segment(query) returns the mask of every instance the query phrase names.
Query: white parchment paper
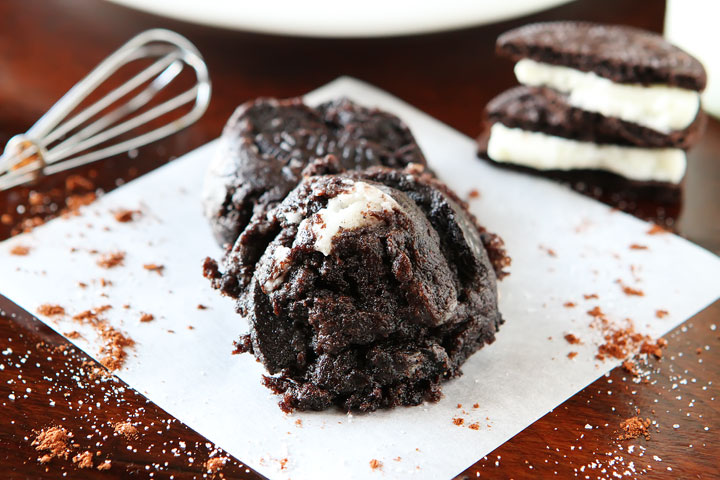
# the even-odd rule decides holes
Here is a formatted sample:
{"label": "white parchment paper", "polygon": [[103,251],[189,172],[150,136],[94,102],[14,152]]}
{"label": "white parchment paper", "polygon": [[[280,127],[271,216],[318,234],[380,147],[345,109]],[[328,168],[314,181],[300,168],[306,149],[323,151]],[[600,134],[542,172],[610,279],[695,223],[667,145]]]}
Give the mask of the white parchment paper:
{"label": "white parchment paper", "polygon": [[[594,360],[598,332],[590,328],[586,311],[599,304],[611,319],[632,318],[641,332],[661,336],[720,296],[720,262],[716,256],[672,234],[648,235],[649,225],[552,183],[535,177],[497,169],[475,158],[475,142],[380,90],[344,77],[306,96],[311,105],[343,95],[394,112],[410,125],[435,172],[462,196],[477,188],[481,197],[470,202],[473,211],[487,228],[502,235],[513,259],[512,274],[500,284],[501,310],[506,320],[494,344],[473,355],[464,366],[464,375],[444,385],[444,398],[438,403],[361,415],[347,415],[338,411],[284,415],[259,380],[264,369],[249,355],[231,356],[232,340],[248,328],[227,299],[215,294],[201,275],[202,259],[221,254],[202,215],[199,200],[202,176],[215,147],[213,142],[101,198],[78,217],[57,220],[0,244],[0,292],[32,313],[43,303],[62,304],[70,314],[105,304],[113,305],[107,318],[137,342],[125,367],[116,374],[161,407],[269,478],[318,479],[395,478],[439,479],[453,477],[617,364]],[[99,347],[92,330],[83,330],[70,320],[42,319],[61,333],[80,329],[84,337],[71,341],[95,357]],[[92,249],[102,252],[121,250],[128,253],[123,266],[108,270],[98,267]],[[111,212],[119,208],[140,209],[144,214],[134,222],[118,224]],[[33,247],[29,256],[12,256],[7,253],[16,243]],[[644,296],[625,296],[617,280],[644,291]],[[585,341],[582,345],[569,345],[562,336],[570,331]],[[165,265],[164,275],[142,269],[147,262]],[[143,311],[157,318],[148,324],[138,321]],[[382,462],[382,469],[370,469],[372,458]],[[113,281],[112,287],[101,287],[99,278]],[[669,316],[656,318],[657,309],[668,310]],[[596,293],[600,299],[584,300],[583,294]],[[645,250],[631,250],[631,243],[649,247]],[[572,350],[580,352],[572,361],[565,356]],[[464,426],[454,425],[454,417],[464,418]],[[568,300],[578,304],[575,308],[562,307]],[[79,288],[76,282],[87,282],[88,288]],[[479,430],[466,428],[477,421]]]}

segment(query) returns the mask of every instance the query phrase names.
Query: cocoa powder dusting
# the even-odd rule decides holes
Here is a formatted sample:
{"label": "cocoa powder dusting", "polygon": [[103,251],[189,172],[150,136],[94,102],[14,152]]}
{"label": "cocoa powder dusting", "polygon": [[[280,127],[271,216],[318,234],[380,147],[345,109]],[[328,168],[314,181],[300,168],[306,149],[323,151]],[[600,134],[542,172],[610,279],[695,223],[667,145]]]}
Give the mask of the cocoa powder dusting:
{"label": "cocoa powder dusting", "polygon": [[102,322],[100,326],[100,336],[106,342],[100,350],[101,357],[99,362],[110,371],[114,371],[122,368],[127,358],[126,348],[134,346],[135,341],[114,328]]}

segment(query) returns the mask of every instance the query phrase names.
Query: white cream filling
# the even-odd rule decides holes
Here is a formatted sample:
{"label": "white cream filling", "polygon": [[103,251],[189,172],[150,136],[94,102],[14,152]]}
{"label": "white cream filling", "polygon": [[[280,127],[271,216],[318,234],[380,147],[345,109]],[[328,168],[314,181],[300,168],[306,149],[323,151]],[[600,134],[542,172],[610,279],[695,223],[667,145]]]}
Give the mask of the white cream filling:
{"label": "white cream filling", "polygon": [[262,284],[263,292],[266,294],[275,290],[284,282],[290,263],[289,257],[291,253],[291,249],[284,246],[277,246],[274,251],[271,257],[272,261],[266,280]]}
{"label": "white cream filling", "polygon": [[649,149],[611,145],[603,145],[573,140],[515,128],[509,128],[498,122],[492,126],[486,154],[494,161],[521,165],[539,170],[551,170],[596,169],[609,171],[633,180],[679,183],[684,175],[686,167],[686,156],[684,150],[667,148],[661,149]]}
{"label": "white cream filling", "polygon": [[379,221],[378,213],[399,209],[399,204],[390,196],[378,188],[367,183],[358,181],[353,184],[348,190],[330,199],[325,208],[321,209],[310,219],[306,219],[301,222],[299,229],[309,229],[313,234],[315,239],[313,248],[327,256],[332,250],[332,240],[342,230],[354,229],[373,224]]}
{"label": "white cream filling", "polygon": [[545,86],[569,95],[569,103],[573,106],[587,111],[596,112],[609,117],[614,117],[665,133],[686,128],[693,122],[700,108],[700,95],[696,91],[664,85],[619,84],[595,74],[567,67],[542,63],[526,58],[517,62],[514,70],[519,83],[530,86]]}

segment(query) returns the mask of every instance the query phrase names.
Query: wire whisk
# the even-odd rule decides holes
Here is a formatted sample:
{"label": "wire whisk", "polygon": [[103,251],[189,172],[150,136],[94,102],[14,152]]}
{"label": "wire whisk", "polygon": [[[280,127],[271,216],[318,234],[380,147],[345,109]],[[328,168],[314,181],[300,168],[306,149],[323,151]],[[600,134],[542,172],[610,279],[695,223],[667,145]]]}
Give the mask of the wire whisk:
{"label": "wire whisk", "polygon": [[[202,116],[206,110],[211,96],[211,86],[206,65],[200,53],[190,41],[175,32],[163,29],[152,29],[137,35],[99,64],[95,69],[72,88],[25,133],[12,137],[0,158],[0,191],[31,182],[39,178],[132,150],[173,134],[192,124]],[[134,76],[70,118],[67,117],[104,82],[128,63],[144,59],[156,60]],[[186,67],[193,69],[196,81],[193,87],[163,102],[144,110],[157,98],[158,94],[175,80]],[[193,108],[179,118],[128,139],[118,141],[118,137],[141,127],[149,128],[149,122],[191,103]],[[119,142],[108,146],[101,146],[112,140]],[[132,93],[146,84],[138,93]]]}

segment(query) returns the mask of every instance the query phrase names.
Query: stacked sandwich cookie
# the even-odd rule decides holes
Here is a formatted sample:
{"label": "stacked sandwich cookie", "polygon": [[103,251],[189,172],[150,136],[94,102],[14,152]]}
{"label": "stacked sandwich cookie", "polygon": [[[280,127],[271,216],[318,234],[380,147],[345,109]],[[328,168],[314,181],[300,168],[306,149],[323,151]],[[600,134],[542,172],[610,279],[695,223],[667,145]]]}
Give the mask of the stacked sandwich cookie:
{"label": "stacked sandwich cookie", "polygon": [[505,33],[497,41],[497,52],[516,61],[515,74],[522,86],[503,92],[487,105],[486,111],[489,128],[480,140],[480,154],[494,162],[547,173],[563,180],[585,182],[603,187],[662,197],[660,201],[679,197],[679,187],[687,168],[686,150],[697,142],[704,128],[705,118],[700,108],[700,93],[706,85],[706,74],[701,64],[689,54],[670,44],[659,35],[630,27],[571,22],[551,22],[524,26]]}

